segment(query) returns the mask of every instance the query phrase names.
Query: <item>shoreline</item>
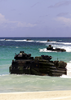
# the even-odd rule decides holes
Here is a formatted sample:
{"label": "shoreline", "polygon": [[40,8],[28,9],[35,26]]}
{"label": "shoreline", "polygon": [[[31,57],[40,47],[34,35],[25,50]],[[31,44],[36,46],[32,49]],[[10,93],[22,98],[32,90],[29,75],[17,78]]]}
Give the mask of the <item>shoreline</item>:
{"label": "shoreline", "polygon": [[71,100],[71,90],[66,90],[64,91],[47,91],[33,92],[19,92],[5,93],[0,93],[0,100]]}

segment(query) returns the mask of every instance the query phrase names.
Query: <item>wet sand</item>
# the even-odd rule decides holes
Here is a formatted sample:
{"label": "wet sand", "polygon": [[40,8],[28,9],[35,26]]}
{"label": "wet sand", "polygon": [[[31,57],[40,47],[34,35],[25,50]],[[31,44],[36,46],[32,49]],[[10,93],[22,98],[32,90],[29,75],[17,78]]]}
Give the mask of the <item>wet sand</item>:
{"label": "wet sand", "polygon": [[47,91],[43,92],[45,91],[39,92],[25,92],[11,93],[0,93],[0,100],[71,100],[71,91],[67,91],[69,90],[65,91]]}

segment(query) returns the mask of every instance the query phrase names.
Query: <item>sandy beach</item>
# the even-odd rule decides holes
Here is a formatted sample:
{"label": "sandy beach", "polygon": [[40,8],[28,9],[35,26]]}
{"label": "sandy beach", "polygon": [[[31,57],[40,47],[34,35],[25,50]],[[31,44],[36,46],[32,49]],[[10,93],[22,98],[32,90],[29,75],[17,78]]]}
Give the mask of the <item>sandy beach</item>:
{"label": "sandy beach", "polygon": [[0,100],[71,100],[71,91],[46,91],[44,92],[25,92],[11,93],[0,93]]}

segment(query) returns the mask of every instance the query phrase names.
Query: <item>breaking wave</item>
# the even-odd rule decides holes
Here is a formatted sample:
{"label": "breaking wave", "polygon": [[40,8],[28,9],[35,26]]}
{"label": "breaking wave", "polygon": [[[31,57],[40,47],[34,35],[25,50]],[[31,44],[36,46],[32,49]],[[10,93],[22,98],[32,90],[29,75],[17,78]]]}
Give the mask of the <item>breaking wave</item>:
{"label": "breaking wave", "polygon": [[67,75],[63,75],[60,77],[65,78],[71,78],[71,61],[69,62],[68,62],[66,67],[67,69]]}
{"label": "breaking wave", "polygon": [[56,41],[46,41],[48,40],[44,41],[38,40],[26,39],[20,39],[22,40],[18,39],[0,39],[0,41],[11,41],[20,42],[24,42],[22,41],[27,42],[36,42],[40,43],[53,44],[62,44],[67,45],[71,45],[71,42],[66,42],[58,41],[60,42]]}

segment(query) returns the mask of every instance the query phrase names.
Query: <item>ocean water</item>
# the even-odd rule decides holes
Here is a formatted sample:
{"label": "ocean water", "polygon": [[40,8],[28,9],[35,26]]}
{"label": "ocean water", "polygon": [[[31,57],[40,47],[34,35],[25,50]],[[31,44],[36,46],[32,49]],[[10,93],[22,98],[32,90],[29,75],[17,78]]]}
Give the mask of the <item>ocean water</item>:
{"label": "ocean water", "polygon": [[[62,38],[58,37],[56,38],[52,37],[54,38],[48,37],[50,38],[46,37],[20,37],[16,38],[18,37],[13,38],[9,37],[7,38],[1,37],[0,40],[0,91],[1,93],[8,92],[25,92],[34,91],[32,92],[37,91],[48,91],[65,90],[71,90],[71,38],[69,37],[60,37]],[[42,76],[34,75],[19,75],[13,74],[12,76],[9,72],[9,66],[11,65],[13,58],[14,60],[15,53],[17,54],[21,51],[23,51],[28,54],[32,54],[30,55],[34,57],[36,56],[47,55],[52,56],[52,60],[57,60],[58,58],[59,62],[61,60],[66,62],[67,64],[67,75],[63,75],[59,77]],[[66,49],[66,52],[53,52],[46,49],[48,45],[52,45],[54,49],[55,48],[62,48]],[[49,42],[46,40],[50,40]],[[27,40],[28,38],[28,42]]]}

